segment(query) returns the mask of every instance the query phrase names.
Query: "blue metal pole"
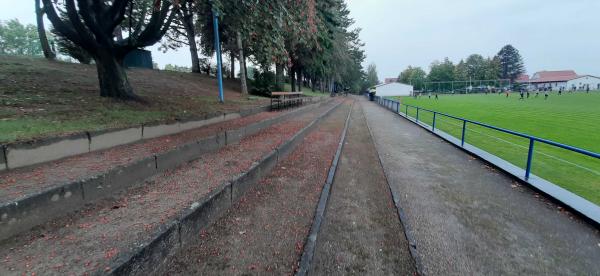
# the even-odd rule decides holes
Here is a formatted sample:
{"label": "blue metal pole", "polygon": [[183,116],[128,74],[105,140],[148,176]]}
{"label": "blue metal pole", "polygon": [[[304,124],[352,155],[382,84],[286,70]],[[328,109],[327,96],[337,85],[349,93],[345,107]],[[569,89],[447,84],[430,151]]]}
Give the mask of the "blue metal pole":
{"label": "blue metal pole", "polygon": [[528,180],[530,175],[532,162],[534,145],[534,139],[530,139],[527,162],[526,169],[525,180]]}
{"label": "blue metal pole", "polygon": [[435,129],[436,123],[436,114],[438,113],[434,112],[433,115],[432,131],[436,130]]}
{"label": "blue metal pole", "polygon": [[214,29],[215,47],[217,58],[217,75],[219,90],[219,100],[222,104],[224,101],[223,85],[222,74],[222,59],[220,42],[218,22],[218,18],[219,14],[218,11],[217,11],[213,9],[213,25]]}
{"label": "blue metal pole", "polygon": [[420,121],[419,120],[419,107],[417,107],[416,110],[416,122]]}
{"label": "blue metal pole", "polygon": [[465,120],[463,120],[462,136],[461,139],[461,146],[464,147],[465,137],[466,125],[467,121]]}

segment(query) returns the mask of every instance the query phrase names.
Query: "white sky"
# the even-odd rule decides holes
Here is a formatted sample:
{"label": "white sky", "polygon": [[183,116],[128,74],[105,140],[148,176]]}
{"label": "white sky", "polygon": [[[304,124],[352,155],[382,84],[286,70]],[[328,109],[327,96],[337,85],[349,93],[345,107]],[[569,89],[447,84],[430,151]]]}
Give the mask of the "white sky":
{"label": "white sky", "polygon": [[[372,62],[377,65],[380,77],[395,77],[409,65],[427,67],[434,60],[448,57],[455,63],[473,53],[491,56],[497,53],[502,46],[509,43],[516,47],[524,58],[527,71],[531,73],[541,70],[574,69],[580,74],[600,75],[600,0],[347,0],[352,16],[356,21],[356,27],[362,28],[361,38],[366,44],[367,64]],[[0,0],[0,20],[18,18],[21,22],[35,24],[35,19],[33,1],[13,0]],[[189,53],[185,48],[176,52],[171,51],[166,54],[153,50],[153,58],[161,67],[168,63],[190,66]]]}

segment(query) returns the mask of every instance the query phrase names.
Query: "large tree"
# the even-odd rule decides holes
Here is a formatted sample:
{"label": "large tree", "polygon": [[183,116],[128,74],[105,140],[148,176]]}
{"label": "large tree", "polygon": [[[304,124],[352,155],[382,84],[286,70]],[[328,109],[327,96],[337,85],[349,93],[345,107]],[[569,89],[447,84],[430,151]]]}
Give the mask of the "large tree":
{"label": "large tree", "polygon": [[5,22],[0,21],[0,54],[18,55],[37,56],[41,56],[43,53],[39,40],[37,30],[35,26],[31,24],[23,25],[16,18]]}
{"label": "large tree", "polygon": [[189,0],[182,0],[180,8],[177,12],[168,32],[164,36],[162,48],[165,52],[169,49],[176,49],[184,46],[188,47],[190,54],[192,67],[191,68],[192,72],[197,73],[201,73],[201,61],[199,56],[196,37],[197,37],[197,28],[196,23],[198,20],[198,3],[201,1]]}
{"label": "large tree", "polygon": [[417,90],[421,90],[424,88],[424,84],[426,80],[427,76],[426,72],[420,67],[415,67],[409,66],[408,68],[401,72],[398,78],[400,82],[413,85],[414,89]]}
{"label": "large tree", "polygon": [[455,81],[455,65],[446,57],[443,62],[435,61],[430,65],[430,71],[427,78],[429,82],[447,82],[445,83],[432,84],[432,88],[436,89],[447,90],[451,89],[452,85],[448,82]]}
{"label": "large tree", "polygon": [[485,73],[486,61],[484,57],[478,54],[472,54],[467,58],[465,62],[467,77],[468,78],[472,80],[483,80],[485,77]]}
{"label": "large tree", "polygon": [[[134,92],[129,82],[123,66],[123,60],[128,53],[136,49],[152,45],[159,41],[169,28],[179,6],[179,1],[175,0],[114,0],[110,1],[92,0],[65,0],[64,6],[52,0],[42,0],[47,17],[52,23],[56,31],[89,53],[94,59],[97,69],[101,96],[124,99],[140,99]],[[115,37],[115,30],[120,27],[127,15],[129,29],[126,38]],[[58,10],[62,10],[67,14],[68,19],[60,18]]]}
{"label": "large tree", "polygon": [[377,72],[376,65],[372,63],[367,68],[366,77],[366,81],[369,87],[375,86],[375,85],[379,84],[378,74]]}
{"label": "large tree", "polygon": [[523,60],[518,50],[511,45],[505,45],[499,52],[496,57],[500,66],[500,76],[504,79],[508,79],[513,83],[519,76],[525,72]]}

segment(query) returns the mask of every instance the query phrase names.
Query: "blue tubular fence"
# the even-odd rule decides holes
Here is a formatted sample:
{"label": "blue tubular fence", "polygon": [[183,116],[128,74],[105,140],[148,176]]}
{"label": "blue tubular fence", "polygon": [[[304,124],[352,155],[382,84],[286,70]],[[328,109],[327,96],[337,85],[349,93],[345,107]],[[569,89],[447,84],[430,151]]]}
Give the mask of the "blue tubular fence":
{"label": "blue tubular fence", "polygon": [[[475,125],[500,132],[527,139],[529,142],[525,171],[521,178],[527,182],[530,182],[534,151],[534,147],[536,143],[541,143],[594,158],[600,159],[600,153],[598,153],[560,143],[553,141],[522,133],[459,117],[444,113],[411,105],[403,104],[397,101],[375,96],[375,101],[381,105],[410,120],[428,129],[429,128],[422,119],[419,123],[419,117],[423,118],[423,112],[431,113],[433,116],[432,124],[430,130],[435,133],[439,133],[436,129],[436,122],[440,116],[457,120],[462,122],[462,133],[460,139],[460,147],[465,148],[466,131],[469,124]],[[600,225],[600,206],[590,202],[573,194],[576,197],[581,199],[574,199],[572,195],[567,195],[563,192],[548,192],[536,184],[531,184],[535,187],[564,203],[591,219]],[[416,116],[413,118],[409,117],[409,109],[416,109]],[[405,106],[403,114],[400,112],[401,106]],[[515,173],[511,173],[518,177]],[[586,201],[583,203],[578,201]],[[553,185],[555,184],[548,182]]]}
{"label": "blue tubular fence", "polygon": [[[525,180],[529,179],[529,175],[531,174],[531,163],[533,160],[533,148],[536,142],[538,142],[589,156],[600,159],[600,154],[579,148],[563,144],[557,142],[510,130],[467,119],[436,111],[412,105],[404,104],[393,100],[377,97],[384,100],[383,105],[389,108],[391,102],[400,106],[402,105],[406,107],[405,110],[406,117],[408,118],[408,109],[412,108],[416,109],[416,115],[415,119],[418,124],[419,120],[419,112],[424,111],[433,114],[432,130],[435,130],[436,120],[437,116],[442,116],[454,119],[463,122],[461,141],[461,146],[465,147],[465,133],[467,129],[467,123],[480,126],[502,132],[521,137],[529,140],[529,151],[527,155],[527,166],[525,172]],[[396,107],[396,113],[400,113],[397,110],[400,109]],[[379,100],[380,104],[382,101]]]}

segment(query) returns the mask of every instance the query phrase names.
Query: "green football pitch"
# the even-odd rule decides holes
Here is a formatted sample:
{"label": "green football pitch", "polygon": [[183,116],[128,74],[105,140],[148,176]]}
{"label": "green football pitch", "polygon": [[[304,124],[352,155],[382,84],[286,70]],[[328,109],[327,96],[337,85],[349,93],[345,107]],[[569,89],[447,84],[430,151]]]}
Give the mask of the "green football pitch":
{"label": "green football pitch", "polygon": [[[543,138],[595,152],[600,152],[600,92],[595,91],[588,93],[582,92],[557,94],[556,92],[550,93],[547,100],[541,92],[537,98],[535,92],[531,93],[529,98],[521,100],[518,93],[511,93],[509,97],[503,94],[445,95],[440,95],[437,101],[433,95],[429,98],[426,94],[416,99],[412,97],[400,97],[401,103],[417,106]],[[532,166],[532,173],[552,182],[593,202],[600,205],[600,160],[562,149],[536,142]],[[529,141],[526,139],[475,125],[469,123],[466,133],[466,142],[487,151],[524,169],[526,165]],[[460,121],[438,115],[436,119],[436,127],[458,138],[461,136],[462,125]],[[419,120],[431,125],[433,118],[433,114],[420,111]],[[409,108],[408,115],[415,118],[416,110]],[[400,112],[406,112],[403,105]]]}

